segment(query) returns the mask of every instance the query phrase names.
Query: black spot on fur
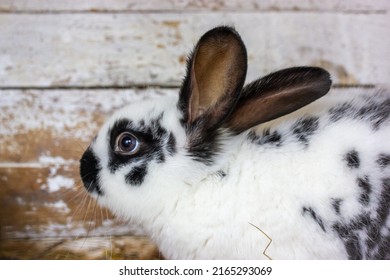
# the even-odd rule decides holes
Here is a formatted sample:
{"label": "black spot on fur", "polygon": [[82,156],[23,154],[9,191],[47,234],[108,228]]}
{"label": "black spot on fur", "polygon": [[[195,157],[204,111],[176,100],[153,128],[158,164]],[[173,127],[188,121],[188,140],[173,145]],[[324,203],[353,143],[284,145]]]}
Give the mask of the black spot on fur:
{"label": "black spot on fur", "polygon": [[376,259],[390,259],[390,228],[387,228],[387,233],[383,233],[382,229],[386,228],[386,225],[389,218],[390,212],[390,178],[385,178],[382,182],[382,188],[380,196],[380,200],[378,204],[377,215],[376,219],[372,223],[366,232],[368,233],[367,244],[368,248],[372,250],[371,258]]}
{"label": "black spot on fur", "polygon": [[330,120],[336,122],[344,118],[354,119],[361,120],[369,122],[374,130],[377,130],[385,121],[390,119],[390,99],[385,95],[378,94],[370,97],[366,97],[364,101],[363,106],[359,107],[354,106],[352,103],[348,102],[334,107],[329,110]]}
{"label": "black spot on fur", "polygon": [[167,150],[168,152],[171,156],[175,154],[176,152],[176,140],[173,134],[171,133],[170,132],[169,137],[167,144]]}
{"label": "black spot on fur", "polygon": [[390,165],[390,155],[388,154],[380,154],[376,162],[377,162],[377,163],[380,167],[384,169],[385,168]]}
{"label": "black spot on fur", "polygon": [[343,200],[341,199],[332,199],[332,206],[334,210],[336,213],[336,214],[340,215],[340,210],[341,204]]}
{"label": "black spot on fur", "polygon": [[220,171],[216,171],[218,172],[216,173],[219,177],[223,178],[226,177],[227,174],[222,170],[218,170]]}
{"label": "black spot on fur", "polygon": [[306,215],[304,214],[309,213],[311,217],[320,227],[324,232],[326,232],[325,227],[322,220],[311,207],[303,207],[302,210],[302,215]]}
{"label": "black spot on fur", "polygon": [[292,131],[295,136],[296,136],[298,140],[306,146],[309,144],[309,138],[318,130],[319,126],[319,118],[317,117],[308,117],[306,118],[302,118],[297,121],[292,127]]}
{"label": "black spot on fur", "polygon": [[347,166],[352,169],[354,169],[359,168],[360,164],[360,160],[358,152],[355,150],[353,150],[345,154],[344,159],[347,163]]}
{"label": "black spot on fur", "polygon": [[263,129],[262,135],[256,135],[252,130],[248,135],[248,139],[254,143],[258,145],[265,145],[267,144],[279,147],[282,143],[282,138],[281,134],[277,131],[273,131],[272,134],[269,128],[264,130]]}
{"label": "black spot on fur", "polygon": [[143,182],[147,173],[147,164],[142,164],[139,166],[135,167],[126,175],[125,179],[127,184],[129,184],[133,186],[140,186]]}
{"label": "black spot on fur", "polygon": [[361,238],[359,236],[359,232],[366,228],[370,225],[371,221],[370,217],[368,213],[363,213],[357,217],[346,224],[339,222],[333,225],[332,229],[337,232],[337,233],[343,242],[348,255],[348,259],[362,259],[364,255],[363,256],[363,251],[361,242]]}
{"label": "black spot on fur", "polygon": [[351,103],[344,103],[342,104],[330,109],[329,112],[331,121],[335,122],[341,119],[346,116],[351,112],[352,108],[352,107]]}
{"label": "black spot on fur", "polygon": [[362,204],[367,205],[369,204],[370,199],[370,195],[372,187],[369,181],[369,180],[368,176],[365,176],[365,177],[357,179],[358,186],[361,188],[362,192],[359,200]]}
{"label": "black spot on fur", "polygon": [[362,251],[358,236],[357,234],[344,225],[338,223],[333,226],[333,230],[335,230],[339,236],[343,241],[346,250],[348,255],[348,258],[352,260],[357,260],[362,259]]}
{"label": "black spot on fur", "polygon": [[103,193],[100,187],[98,179],[98,175],[101,169],[99,161],[95,155],[89,147],[84,153],[81,159],[80,160],[80,175],[83,182],[84,186],[87,190],[87,191],[92,193],[95,192],[100,195],[104,194]]}
{"label": "black spot on fur", "polygon": [[206,165],[212,165],[214,161],[214,157],[220,152],[221,148],[220,143],[220,139],[221,131],[218,129],[210,131],[207,133],[203,133],[197,130],[197,126],[202,127],[202,125],[196,124],[193,128],[186,128],[189,141],[189,147],[188,151],[191,158],[195,160],[203,163]]}
{"label": "black spot on fur", "polygon": [[390,98],[389,98],[383,102],[380,103],[375,100],[375,98],[370,98],[370,99],[367,105],[361,108],[357,111],[357,116],[368,119],[371,122],[374,129],[378,129],[381,124],[385,122],[385,120],[389,119],[390,115]]}
{"label": "black spot on fur", "polygon": [[[385,178],[381,181],[379,199],[377,203],[370,199],[369,200],[370,208],[366,208],[366,210],[348,222],[341,220],[334,224],[332,228],[339,236],[343,242],[346,250],[350,259],[390,259],[390,229],[388,225],[388,221],[390,216],[390,178]],[[367,177],[358,179],[360,186],[364,191],[369,193],[372,192],[372,187]]]}

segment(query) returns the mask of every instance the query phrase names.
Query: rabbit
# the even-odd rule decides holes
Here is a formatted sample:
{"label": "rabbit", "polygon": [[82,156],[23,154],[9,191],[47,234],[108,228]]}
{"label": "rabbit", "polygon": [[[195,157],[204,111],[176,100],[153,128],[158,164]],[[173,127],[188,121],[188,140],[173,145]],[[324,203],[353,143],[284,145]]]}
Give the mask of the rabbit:
{"label": "rabbit", "polygon": [[158,247],[165,259],[390,259],[390,94],[388,90],[371,89],[351,94],[341,92],[329,93],[332,83],[329,73],[322,68],[305,66],[289,68],[272,73],[244,86],[247,68],[247,49],[234,27],[220,26],[207,31],[199,40],[187,60],[187,71],[178,95],[167,95],[130,104],[114,113],[102,127],[82,156],[80,162],[80,175],[86,189],[100,204],[131,225],[139,227]]}

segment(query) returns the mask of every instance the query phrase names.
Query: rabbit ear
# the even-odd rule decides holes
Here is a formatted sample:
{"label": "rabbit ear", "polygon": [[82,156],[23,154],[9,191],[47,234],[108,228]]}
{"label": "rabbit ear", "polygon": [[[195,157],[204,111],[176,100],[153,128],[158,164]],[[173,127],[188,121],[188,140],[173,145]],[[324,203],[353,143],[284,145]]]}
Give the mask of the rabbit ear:
{"label": "rabbit ear", "polygon": [[278,71],[268,75],[253,82],[244,87],[237,105],[227,121],[225,125],[238,134],[254,126],[277,118],[290,113],[312,102],[326,94],[329,90],[331,85],[331,81],[329,73],[325,69],[314,67],[295,67]]}
{"label": "rabbit ear", "polygon": [[205,133],[218,127],[224,121],[231,111],[238,99],[239,94],[242,89],[245,79],[247,67],[247,58],[246,49],[239,35],[233,28],[227,27],[217,27],[207,32],[201,37],[188,61],[187,70],[187,74],[184,80],[180,93],[178,107],[183,113],[184,121],[190,129],[196,128],[196,130],[200,129],[201,133]]}

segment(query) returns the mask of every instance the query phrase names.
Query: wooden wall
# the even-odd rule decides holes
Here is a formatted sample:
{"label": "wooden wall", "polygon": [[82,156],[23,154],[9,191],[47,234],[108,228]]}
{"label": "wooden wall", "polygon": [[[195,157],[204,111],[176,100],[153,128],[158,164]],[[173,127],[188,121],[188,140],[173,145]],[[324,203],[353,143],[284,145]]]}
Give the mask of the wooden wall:
{"label": "wooden wall", "polygon": [[343,91],[350,87],[388,86],[390,82],[390,0],[353,0],[345,1],[295,0],[201,1],[179,0],[61,0],[0,0],[0,258],[22,259],[135,258],[147,259],[160,257],[157,249],[145,238],[113,218],[106,209],[100,209],[84,193],[78,173],[78,159],[106,117],[126,103],[159,94],[176,94],[184,73],[186,56],[202,33],[217,25],[223,24],[234,25],[247,45],[249,60],[248,81],[280,68],[301,65],[323,66],[331,72],[336,90]]}

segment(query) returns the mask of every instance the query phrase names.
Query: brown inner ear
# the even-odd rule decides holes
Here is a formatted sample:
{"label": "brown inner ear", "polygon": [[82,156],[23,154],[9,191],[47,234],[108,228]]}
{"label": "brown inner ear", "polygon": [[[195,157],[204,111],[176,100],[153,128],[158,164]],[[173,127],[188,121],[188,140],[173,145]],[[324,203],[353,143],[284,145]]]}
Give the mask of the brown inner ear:
{"label": "brown inner ear", "polygon": [[232,115],[232,118],[229,120],[228,125],[233,131],[240,133],[244,130],[252,127],[258,124],[263,123],[278,118],[294,111],[312,102],[318,98],[317,95],[308,93],[305,88],[298,88],[284,91],[276,93],[271,92],[262,96],[262,98],[251,100],[247,100],[239,105]]}
{"label": "brown inner ear", "polygon": [[193,121],[209,109],[215,106],[224,94],[230,94],[232,83],[240,79],[242,75],[242,69],[246,66],[241,60],[241,56],[237,57],[238,53],[242,52],[241,47],[235,38],[231,37],[225,38],[217,40],[211,40],[202,44],[196,49],[192,69],[191,83],[193,91],[190,100],[190,121]]}

